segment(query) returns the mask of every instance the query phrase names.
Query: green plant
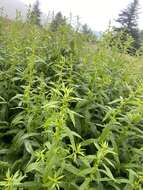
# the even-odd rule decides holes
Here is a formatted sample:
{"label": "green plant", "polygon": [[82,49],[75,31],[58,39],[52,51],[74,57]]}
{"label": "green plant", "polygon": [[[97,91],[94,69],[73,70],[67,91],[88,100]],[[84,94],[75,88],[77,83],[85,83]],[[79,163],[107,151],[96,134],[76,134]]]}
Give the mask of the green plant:
{"label": "green plant", "polygon": [[100,40],[94,42],[94,46],[84,35],[74,30],[71,26],[63,25],[53,32],[47,28],[21,22],[20,19],[6,23],[5,19],[0,18],[0,25],[1,29],[0,36],[0,145],[0,188],[10,190],[85,190],[142,190],[142,173],[143,157],[142,140],[143,130],[142,125],[143,107],[142,58],[141,54],[132,57],[126,54],[130,43],[121,44],[120,34],[117,41],[113,40],[111,31],[107,31]]}

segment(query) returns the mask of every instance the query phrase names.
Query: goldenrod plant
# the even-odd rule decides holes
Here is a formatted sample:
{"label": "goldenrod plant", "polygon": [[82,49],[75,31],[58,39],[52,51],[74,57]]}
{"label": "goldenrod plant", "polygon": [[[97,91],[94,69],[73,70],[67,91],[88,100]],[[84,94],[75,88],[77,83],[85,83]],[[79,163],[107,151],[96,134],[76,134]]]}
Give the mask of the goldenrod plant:
{"label": "goldenrod plant", "polygon": [[123,45],[120,40],[122,35],[121,33],[115,41],[110,31],[105,32],[101,38],[91,42],[84,33],[76,31],[70,26],[65,24],[58,28],[54,32],[47,26],[40,27],[34,24],[27,22],[23,22],[18,19],[11,21],[0,17],[0,189],[3,190],[113,190],[139,190],[143,189],[143,82],[142,66],[143,58],[141,51],[133,56],[128,55],[128,49],[130,45],[130,38]]}

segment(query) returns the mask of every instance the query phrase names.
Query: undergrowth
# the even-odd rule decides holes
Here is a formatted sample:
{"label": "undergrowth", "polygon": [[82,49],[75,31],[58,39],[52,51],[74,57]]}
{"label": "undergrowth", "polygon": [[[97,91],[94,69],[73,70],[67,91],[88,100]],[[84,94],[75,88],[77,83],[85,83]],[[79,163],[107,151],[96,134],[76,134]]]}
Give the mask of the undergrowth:
{"label": "undergrowth", "polygon": [[127,45],[118,49],[120,41],[118,39],[111,47],[110,40],[110,32],[105,33],[101,39],[96,41],[94,46],[88,41],[84,35],[77,32],[68,26],[62,26],[57,32],[52,32],[46,27],[40,28],[17,20],[13,21],[5,20],[1,18],[0,23],[0,189],[3,190],[112,190],[143,190],[143,108],[142,55],[130,56],[126,54]]}

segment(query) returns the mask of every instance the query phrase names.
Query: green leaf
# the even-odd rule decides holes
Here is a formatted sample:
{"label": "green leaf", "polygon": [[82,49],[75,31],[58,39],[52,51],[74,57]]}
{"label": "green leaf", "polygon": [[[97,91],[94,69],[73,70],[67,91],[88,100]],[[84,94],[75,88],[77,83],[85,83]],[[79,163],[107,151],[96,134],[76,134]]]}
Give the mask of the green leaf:
{"label": "green leaf", "polygon": [[89,188],[89,186],[90,178],[86,178],[84,182],[80,185],[79,190],[84,190]]}
{"label": "green leaf", "polygon": [[[112,174],[110,169],[104,164],[103,165],[105,169],[103,172],[111,179],[114,181],[116,181],[114,177],[113,178],[113,174]],[[106,170],[106,171],[105,172],[105,170]]]}
{"label": "green leaf", "polygon": [[32,154],[34,152],[32,146],[31,141],[27,140],[24,140],[24,144],[26,149],[29,154]]}
{"label": "green leaf", "polygon": [[111,131],[111,127],[109,126],[105,126],[105,127],[102,132],[99,138],[99,142],[100,144],[106,141],[109,136],[109,135]]}
{"label": "green leaf", "polygon": [[65,164],[64,166],[65,170],[66,170],[71,173],[77,176],[79,176],[79,172],[81,171],[72,165],[70,164]]}
{"label": "green leaf", "polygon": [[72,122],[75,128],[75,121],[74,112],[73,111],[68,109],[68,113]]}

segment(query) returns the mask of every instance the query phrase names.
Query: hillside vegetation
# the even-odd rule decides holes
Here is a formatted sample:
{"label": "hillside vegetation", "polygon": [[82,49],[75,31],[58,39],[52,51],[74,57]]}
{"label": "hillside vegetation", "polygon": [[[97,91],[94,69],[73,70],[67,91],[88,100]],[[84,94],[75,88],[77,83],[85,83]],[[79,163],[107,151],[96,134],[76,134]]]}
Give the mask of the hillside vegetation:
{"label": "hillside vegetation", "polygon": [[143,190],[143,80],[143,55],[138,51],[135,56],[130,56],[126,53],[128,44],[120,45],[120,38],[111,45],[111,37],[110,32],[106,32],[102,38],[91,44],[86,35],[75,31],[71,27],[67,25],[59,27],[57,31],[52,32],[46,27],[37,27],[31,24],[26,23],[22,23],[18,20],[11,22],[1,18],[0,21],[0,189],[5,190]]}

